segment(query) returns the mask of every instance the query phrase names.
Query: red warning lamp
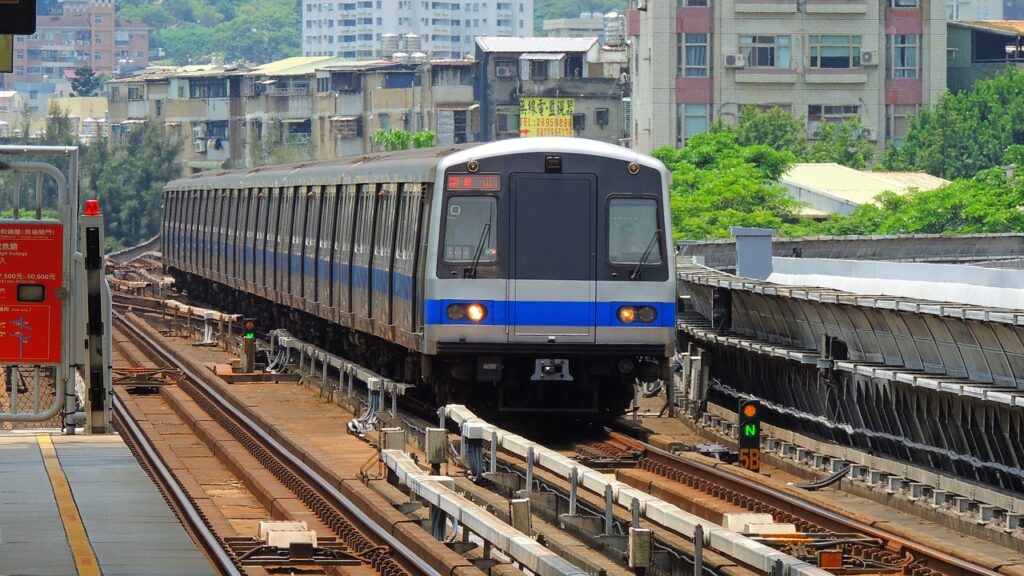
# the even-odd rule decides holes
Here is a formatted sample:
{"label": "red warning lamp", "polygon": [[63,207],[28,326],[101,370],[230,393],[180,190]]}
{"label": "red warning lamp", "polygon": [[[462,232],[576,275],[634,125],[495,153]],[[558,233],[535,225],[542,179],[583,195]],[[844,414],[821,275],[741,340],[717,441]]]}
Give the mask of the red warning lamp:
{"label": "red warning lamp", "polygon": [[98,200],[93,199],[91,200],[86,200],[84,206],[84,216],[97,216],[101,214],[99,202]]}

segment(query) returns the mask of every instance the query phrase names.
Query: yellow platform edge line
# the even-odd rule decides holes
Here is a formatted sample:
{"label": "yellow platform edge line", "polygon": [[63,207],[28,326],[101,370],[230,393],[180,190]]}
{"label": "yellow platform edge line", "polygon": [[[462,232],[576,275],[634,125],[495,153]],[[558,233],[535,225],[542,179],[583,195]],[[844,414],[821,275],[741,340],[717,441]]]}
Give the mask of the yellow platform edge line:
{"label": "yellow platform edge line", "polygon": [[41,434],[36,436],[57,505],[79,576],[98,576],[102,574],[96,557],[90,542],[66,477],[61,466],[51,439],[48,434]]}

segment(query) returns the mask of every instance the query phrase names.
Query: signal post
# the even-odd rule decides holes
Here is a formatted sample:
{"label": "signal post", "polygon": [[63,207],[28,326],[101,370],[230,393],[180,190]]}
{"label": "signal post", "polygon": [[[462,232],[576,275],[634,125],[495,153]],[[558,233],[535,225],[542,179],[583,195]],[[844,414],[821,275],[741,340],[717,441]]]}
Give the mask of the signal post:
{"label": "signal post", "polygon": [[755,400],[740,400],[738,413],[739,425],[739,435],[738,442],[739,452],[738,465],[754,472],[759,472],[760,466],[760,432],[761,428],[760,403]]}

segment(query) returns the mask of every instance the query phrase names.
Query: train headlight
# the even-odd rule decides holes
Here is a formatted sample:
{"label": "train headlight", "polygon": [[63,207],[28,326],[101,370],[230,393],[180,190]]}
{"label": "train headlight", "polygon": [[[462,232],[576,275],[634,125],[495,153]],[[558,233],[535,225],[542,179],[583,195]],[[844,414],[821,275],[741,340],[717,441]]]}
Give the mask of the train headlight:
{"label": "train headlight", "polygon": [[466,307],[462,304],[452,304],[447,307],[446,312],[447,317],[451,320],[456,322],[464,320],[466,317]]}
{"label": "train headlight", "polygon": [[633,323],[636,319],[636,311],[634,307],[630,306],[623,306],[618,309],[617,315],[620,322],[628,324]]}
{"label": "train headlight", "polygon": [[481,304],[474,303],[468,305],[465,310],[467,318],[474,322],[481,322],[486,318],[487,312],[486,307]]}
{"label": "train headlight", "polygon": [[657,316],[657,312],[655,308],[650,306],[642,306],[637,309],[636,316],[639,321],[643,323],[650,323],[654,321]]}

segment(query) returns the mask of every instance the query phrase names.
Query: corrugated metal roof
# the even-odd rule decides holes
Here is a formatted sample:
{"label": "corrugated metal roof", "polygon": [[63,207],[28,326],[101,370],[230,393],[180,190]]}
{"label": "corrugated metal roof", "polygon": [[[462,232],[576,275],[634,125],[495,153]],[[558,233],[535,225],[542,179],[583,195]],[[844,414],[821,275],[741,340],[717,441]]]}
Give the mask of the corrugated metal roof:
{"label": "corrugated metal roof", "polygon": [[960,20],[955,21],[949,21],[948,24],[955,27],[961,27],[995,33],[1003,35],[1014,36],[1024,35],[1024,21],[1018,20],[980,20],[976,21]]}
{"label": "corrugated metal roof", "polygon": [[320,68],[343,64],[351,61],[340,57],[322,56],[318,57],[292,57],[255,67],[250,71],[249,75],[283,76],[302,75],[309,74]]}
{"label": "corrugated metal roof", "polygon": [[520,56],[520,60],[560,60],[565,58],[566,54],[564,53],[526,53]]}
{"label": "corrugated metal roof", "polygon": [[833,163],[797,163],[779,179],[781,183],[814,193],[841,199],[856,204],[870,203],[879,194],[888,191],[904,195],[912,189],[923,190],[931,190],[949,183],[949,181],[922,173],[880,173],[861,171]]}
{"label": "corrugated metal roof", "polygon": [[598,37],[569,38],[517,37],[505,37],[481,36],[476,38],[476,43],[484,52],[497,53],[519,53],[534,52],[545,53],[568,52],[585,52],[591,49],[598,40]]}

